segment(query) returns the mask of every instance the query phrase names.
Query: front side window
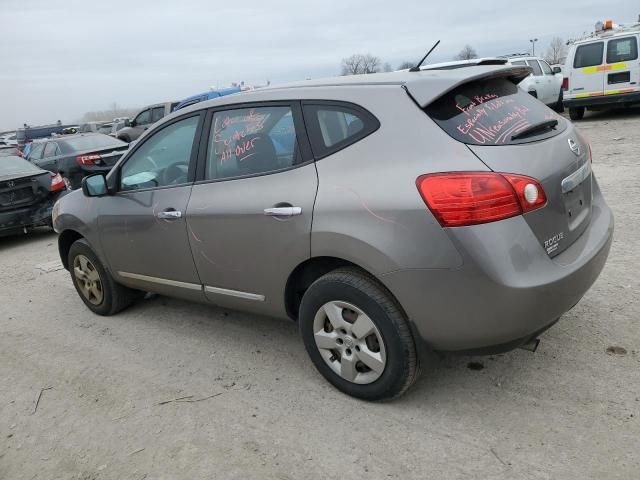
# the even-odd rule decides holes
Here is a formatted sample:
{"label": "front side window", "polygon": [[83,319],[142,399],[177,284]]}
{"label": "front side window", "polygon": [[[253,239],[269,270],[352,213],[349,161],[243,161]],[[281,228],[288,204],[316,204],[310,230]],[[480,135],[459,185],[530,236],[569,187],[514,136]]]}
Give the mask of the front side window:
{"label": "front side window", "polygon": [[185,184],[188,180],[188,173],[191,160],[194,141],[200,116],[194,116],[173,123],[163,128],[144,141],[123,166],[120,173],[120,190],[125,191]]}
{"label": "front side window", "polygon": [[268,173],[289,168],[297,162],[297,140],[292,111],[289,106],[272,106],[240,109],[214,112],[209,143],[206,173],[206,179],[218,179]]}
{"label": "front side window", "polygon": [[49,157],[56,156],[58,153],[58,148],[57,144],[52,142],[48,142],[45,147],[43,157]]}
{"label": "front side window", "polygon": [[150,123],[151,123],[151,110],[145,110],[138,115],[135,120],[135,124],[138,125],[146,125]]}
{"label": "front side window", "polygon": [[535,60],[528,60],[527,63],[533,70],[533,75],[537,76],[541,76],[542,75],[542,71],[537,61]]}
{"label": "front side window", "polygon": [[608,41],[607,48],[607,63],[614,63],[634,60],[638,58],[638,47],[636,37],[625,37],[627,38],[613,39]]}
{"label": "front side window", "polygon": [[333,153],[354,143],[367,136],[378,128],[379,123],[370,113],[356,106],[344,105],[305,104],[303,108],[305,117],[305,122],[309,122],[310,138],[315,156],[320,157]]}
{"label": "front side window", "polygon": [[553,73],[551,68],[546,61],[540,60],[539,62],[543,72],[546,75],[552,75]]}
{"label": "front side window", "polygon": [[152,109],[152,114],[151,123],[154,123],[164,117],[164,107],[156,107]]}
{"label": "front side window", "polygon": [[603,58],[604,42],[597,42],[579,46],[576,50],[573,67],[576,68],[580,68],[601,65]]}

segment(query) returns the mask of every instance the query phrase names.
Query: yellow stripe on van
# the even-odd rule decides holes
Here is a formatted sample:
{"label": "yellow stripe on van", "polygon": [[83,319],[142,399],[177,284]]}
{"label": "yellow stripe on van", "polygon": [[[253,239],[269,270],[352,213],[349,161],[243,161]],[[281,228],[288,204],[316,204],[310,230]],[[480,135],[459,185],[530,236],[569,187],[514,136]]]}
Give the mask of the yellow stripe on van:
{"label": "yellow stripe on van", "polygon": [[604,92],[596,92],[592,93],[587,93],[577,94],[576,93],[575,98],[583,98],[595,96],[600,96],[604,94]]}
{"label": "yellow stripe on van", "polygon": [[635,89],[633,88],[625,88],[627,89],[614,90],[606,91],[605,93],[606,95],[619,94],[630,93],[635,91]]}
{"label": "yellow stripe on van", "polygon": [[582,73],[586,74],[612,70],[619,70],[628,68],[628,64],[623,62],[617,63],[607,65],[603,65],[588,67],[582,69]]}

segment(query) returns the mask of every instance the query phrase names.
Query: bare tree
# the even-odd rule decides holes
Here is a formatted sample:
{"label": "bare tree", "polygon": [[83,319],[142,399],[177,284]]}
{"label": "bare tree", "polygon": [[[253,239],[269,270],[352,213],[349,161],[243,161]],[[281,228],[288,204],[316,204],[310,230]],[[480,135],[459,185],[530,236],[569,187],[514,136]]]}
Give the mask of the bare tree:
{"label": "bare tree", "polygon": [[563,40],[559,37],[553,37],[545,53],[544,58],[548,63],[552,65],[562,63],[566,57],[566,46]]}
{"label": "bare tree", "polygon": [[409,69],[415,66],[415,64],[414,62],[404,61],[396,68],[399,70],[404,70]]}
{"label": "bare tree", "polygon": [[383,65],[382,70],[384,72],[391,72],[394,70],[389,62],[385,62]]}
{"label": "bare tree", "polygon": [[341,66],[342,75],[369,74],[379,72],[381,68],[381,59],[370,54],[354,54],[349,57],[342,59]]}
{"label": "bare tree", "polygon": [[456,60],[468,60],[473,59],[478,57],[477,53],[473,47],[469,45],[465,45],[461,51],[453,58]]}

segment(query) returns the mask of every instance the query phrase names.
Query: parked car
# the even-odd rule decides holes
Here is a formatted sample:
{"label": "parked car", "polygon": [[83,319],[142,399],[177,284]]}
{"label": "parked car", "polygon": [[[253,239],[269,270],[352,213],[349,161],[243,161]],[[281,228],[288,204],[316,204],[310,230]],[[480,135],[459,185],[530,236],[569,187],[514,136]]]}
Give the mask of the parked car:
{"label": "parked car", "polygon": [[[423,71],[342,77],[263,89],[206,102],[168,116],[144,134],[108,175],[85,177],[82,188],[59,201],[54,217],[61,258],[82,301],[96,314],[115,315],[144,290],[297,321],[306,348],[317,369],[337,388],[354,396],[372,400],[399,396],[414,382],[427,349],[471,353],[497,352],[535,343],[538,336],[578,302],[598,276],[609,254],[614,220],[591,171],[591,148],[573,125],[516,86],[530,74],[530,66],[492,65],[445,71]],[[286,148],[276,149],[274,137]]]}
{"label": "parked car", "polygon": [[125,127],[120,130],[117,134],[117,138],[128,143],[135,140],[147,129],[153,124],[172,112],[174,108],[178,105],[178,102],[167,102],[159,104],[151,105],[146,107],[136,115],[132,121],[125,120]]}
{"label": "parked car", "polygon": [[114,121],[111,125],[111,130],[107,134],[113,137],[117,138],[117,135],[119,131],[126,127],[126,123],[128,123],[124,120],[114,120]]}
{"label": "parked car", "polygon": [[218,89],[212,90],[191,96],[186,98],[182,100],[174,107],[173,112],[200,102],[224,96],[242,91],[240,86],[235,86],[222,89]]}
{"label": "parked car", "polygon": [[107,173],[128,148],[127,144],[110,136],[98,133],[85,133],[49,139],[45,142],[39,142],[34,144],[26,158],[40,168],[61,174],[69,188],[74,189],[80,187],[82,178],[89,174],[100,172]]}
{"label": "parked car", "polygon": [[11,156],[20,156],[20,151],[17,146],[1,145],[0,146],[0,157]]}
{"label": "parked car", "polygon": [[3,134],[5,135],[0,136],[0,146],[6,145],[9,146],[18,146],[17,137],[16,132],[11,132],[7,133]]}
{"label": "parked car", "polygon": [[531,68],[531,74],[523,79],[519,84],[520,88],[537,98],[550,107],[559,112],[563,112],[563,103],[562,76],[560,68],[551,68],[545,60],[526,54],[517,54],[501,57],[490,57],[467,60],[460,60],[421,66],[421,70],[450,70],[482,65],[514,65],[527,66]]}
{"label": "parked car", "polygon": [[638,45],[640,41],[640,23],[624,26],[614,25],[611,20],[597,23],[594,34],[573,43],[569,49],[564,70],[564,105],[569,109],[570,119],[575,120],[582,119],[586,109],[593,110],[615,107],[628,107],[640,104],[640,64],[638,60]]}
{"label": "parked car", "polygon": [[51,214],[54,203],[66,192],[65,184],[61,176],[41,169],[31,164],[21,157],[13,155],[0,158],[0,236],[5,236],[27,231],[37,226],[52,225]]}
{"label": "parked car", "polygon": [[86,122],[79,125],[77,129],[77,133],[106,133],[101,131],[102,127],[108,124],[110,125],[110,122],[104,121],[89,121],[91,122]]}

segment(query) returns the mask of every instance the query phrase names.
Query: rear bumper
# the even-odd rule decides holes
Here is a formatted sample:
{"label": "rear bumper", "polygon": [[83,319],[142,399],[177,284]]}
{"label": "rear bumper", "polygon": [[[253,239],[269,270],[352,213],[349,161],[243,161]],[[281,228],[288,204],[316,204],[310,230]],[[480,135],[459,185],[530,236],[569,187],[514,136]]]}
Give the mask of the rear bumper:
{"label": "rear bumper", "polygon": [[457,269],[425,270],[421,269],[392,272],[380,278],[396,297],[405,310],[417,333],[431,349],[443,351],[505,351],[516,347],[550,326],[581,299],[599,275],[607,259],[612,239],[614,223],[612,214],[598,190],[594,193],[592,217],[589,227],[569,248],[554,258],[549,258],[523,217],[517,217],[494,223],[449,230],[450,237],[463,256],[464,265]]}
{"label": "rear bumper", "polygon": [[631,104],[640,103],[640,91],[638,92],[597,96],[581,98],[574,98],[572,99],[564,98],[563,105],[567,108],[584,107],[601,106],[605,106],[609,105],[613,106],[630,103]]}
{"label": "rear bumper", "polygon": [[34,227],[43,225],[47,225],[51,223],[51,215],[54,203],[59,198],[67,192],[63,192],[54,196],[50,196],[45,200],[37,204],[7,212],[0,213],[0,236],[12,235],[21,232],[26,228]]}

